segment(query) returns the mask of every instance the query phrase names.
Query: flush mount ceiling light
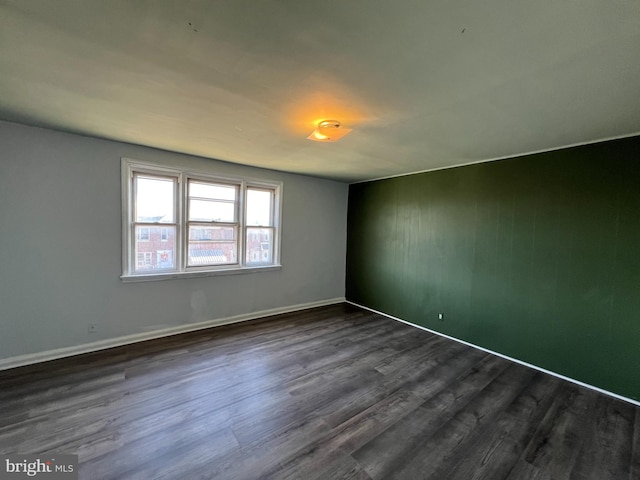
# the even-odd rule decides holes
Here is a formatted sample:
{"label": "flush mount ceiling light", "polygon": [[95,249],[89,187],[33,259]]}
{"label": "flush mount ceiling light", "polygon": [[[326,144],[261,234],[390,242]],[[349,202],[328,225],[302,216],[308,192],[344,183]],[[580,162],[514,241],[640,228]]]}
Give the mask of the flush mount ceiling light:
{"label": "flush mount ceiling light", "polygon": [[322,142],[335,142],[350,132],[351,129],[342,128],[340,122],[336,120],[323,120],[318,123],[316,128],[306,139]]}

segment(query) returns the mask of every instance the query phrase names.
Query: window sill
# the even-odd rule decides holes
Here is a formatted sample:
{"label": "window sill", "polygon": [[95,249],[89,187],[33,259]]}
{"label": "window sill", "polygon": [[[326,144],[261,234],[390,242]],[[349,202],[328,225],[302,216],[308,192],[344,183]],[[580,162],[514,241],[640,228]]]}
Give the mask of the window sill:
{"label": "window sill", "polygon": [[129,275],[123,275],[120,277],[123,283],[147,282],[154,281],[158,281],[175,279],[194,278],[217,276],[244,274],[269,271],[277,271],[282,269],[282,265],[270,265],[263,266],[236,268],[202,271],[176,272]]}

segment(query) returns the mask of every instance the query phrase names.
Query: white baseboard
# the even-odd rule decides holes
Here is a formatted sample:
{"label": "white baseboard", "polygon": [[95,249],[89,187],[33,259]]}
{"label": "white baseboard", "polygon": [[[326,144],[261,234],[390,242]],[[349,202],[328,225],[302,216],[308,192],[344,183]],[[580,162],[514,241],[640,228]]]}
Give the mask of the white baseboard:
{"label": "white baseboard", "polygon": [[442,333],[404,320],[374,309],[346,300],[347,303],[378,314],[399,322],[412,326],[466,345],[492,354],[506,359],[522,365],[542,372],[595,391],[635,405],[640,407],[640,402],[600,388],[545,369],[491,350]]}
{"label": "white baseboard", "polygon": [[225,325],[247,321],[284,313],[289,313],[316,307],[346,302],[345,297],[337,297],[318,301],[264,310],[218,319],[195,323],[135,334],[74,346],[0,359],[0,371],[18,367],[101,350],[154,339]]}

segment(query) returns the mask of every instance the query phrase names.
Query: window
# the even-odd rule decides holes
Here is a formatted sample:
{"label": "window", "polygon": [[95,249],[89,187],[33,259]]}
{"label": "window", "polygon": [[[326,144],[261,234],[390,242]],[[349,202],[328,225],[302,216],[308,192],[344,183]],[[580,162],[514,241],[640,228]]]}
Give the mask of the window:
{"label": "window", "polygon": [[274,217],[275,193],[274,189],[270,189],[255,187],[247,187],[246,244],[246,258],[247,264],[271,264],[273,261],[273,247],[275,230]]}
{"label": "window", "polygon": [[139,241],[149,241],[150,237],[150,232],[149,228],[145,227],[142,227],[137,230],[137,236]]}
{"label": "window", "polygon": [[187,267],[200,266],[233,265],[238,264],[238,251],[240,247],[238,240],[239,218],[239,207],[241,184],[216,182],[197,179],[187,179],[187,240],[188,244]]}
{"label": "window", "polygon": [[277,268],[279,260],[279,229],[281,184],[251,179],[224,178],[196,172],[191,172],[123,159],[123,279],[138,277],[157,279],[193,275],[240,272],[252,269]]}
{"label": "window", "polygon": [[152,255],[151,252],[141,252],[136,254],[137,262],[137,268],[144,269],[148,268],[152,265],[151,258]]}

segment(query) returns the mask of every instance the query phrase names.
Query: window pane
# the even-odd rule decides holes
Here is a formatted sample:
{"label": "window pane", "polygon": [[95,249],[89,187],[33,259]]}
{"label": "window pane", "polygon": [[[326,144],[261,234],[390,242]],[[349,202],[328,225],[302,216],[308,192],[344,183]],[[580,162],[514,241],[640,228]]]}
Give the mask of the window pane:
{"label": "window pane", "polygon": [[222,227],[199,225],[193,225],[189,227],[188,252],[188,266],[220,265],[237,263],[237,236],[235,227]]}
{"label": "window pane", "polygon": [[247,190],[247,225],[268,226],[272,226],[272,208],[273,192],[269,190],[250,189]]}
{"label": "window pane", "polygon": [[176,226],[157,227],[153,226],[136,226],[135,231],[135,263],[134,268],[135,272],[166,270],[175,270],[175,264]]}
{"label": "window pane", "polygon": [[236,204],[232,203],[206,200],[198,200],[190,199],[189,204],[189,221],[211,221],[235,223],[236,219]]}
{"label": "window pane", "polygon": [[189,197],[197,197],[209,199],[220,200],[236,201],[237,197],[237,186],[231,186],[203,183],[195,181],[189,181]]}
{"label": "window pane", "polygon": [[246,264],[273,264],[273,228],[247,228],[246,249]]}
{"label": "window pane", "polygon": [[135,206],[135,222],[151,222],[171,223],[175,222],[175,201],[174,197],[176,180],[158,177],[150,177],[135,175],[135,189],[136,193]]}

